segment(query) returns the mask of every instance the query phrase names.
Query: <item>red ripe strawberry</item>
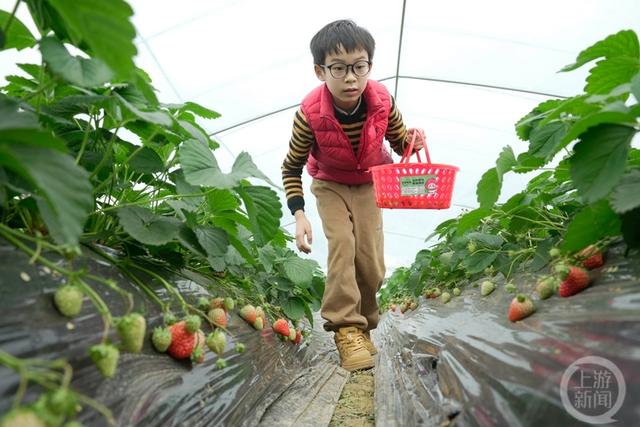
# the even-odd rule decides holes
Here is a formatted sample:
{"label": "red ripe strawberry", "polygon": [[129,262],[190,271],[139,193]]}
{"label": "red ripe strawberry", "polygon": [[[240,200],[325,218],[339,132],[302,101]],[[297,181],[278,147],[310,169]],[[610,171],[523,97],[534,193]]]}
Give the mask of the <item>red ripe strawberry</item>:
{"label": "red ripe strawberry", "polygon": [[518,294],[512,301],[509,307],[508,312],[508,319],[513,322],[524,319],[530,315],[535,312],[535,308],[531,299],[526,296],[522,294]]}
{"label": "red ripe strawberry", "polygon": [[181,321],[169,326],[172,336],[171,343],[167,351],[169,355],[177,359],[181,359],[188,358],[191,354],[194,348],[196,340],[196,334],[188,332],[185,321]]}
{"label": "red ripe strawberry", "polygon": [[559,290],[559,295],[562,297],[568,297],[577,294],[588,286],[591,280],[588,272],[580,267],[570,266],[566,275],[561,273],[561,277],[564,276],[564,279],[560,285]]}
{"label": "red ripe strawberry", "polygon": [[216,308],[209,310],[208,315],[209,320],[215,325],[221,327],[226,328],[227,324],[227,315],[223,308]]}
{"label": "red ripe strawberry", "polygon": [[590,245],[578,252],[577,256],[579,260],[581,260],[583,266],[589,270],[594,269],[600,267],[604,264],[604,260],[603,253],[594,245]]}
{"label": "red ripe strawberry", "polygon": [[82,307],[83,297],[83,292],[78,286],[67,284],[66,285],[59,287],[54,294],[54,301],[55,305],[62,315],[69,317],[73,317],[80,313]]}
{"label": "red ripe strawberry", "polygon": [[295,344],[297,345],[301,343],[302,339],[302,334],[300,329],[296,329],[296,335],[294,341],[293,339],[293,344]]}
{"label": "red ripe strawberry", "polygon": [[117,322],[116,327],[118,335],[122,343],[122,349],[129,352],[137,353],[141,351],[144,341],[146,330],[146,320],[140,313],[132,313],[120,318]]}
{"label": "red ripe strawberry", "polygon": [[114,346],[110,344],[101,344],[92,346],[89,350],[89,354],[91,359],[105,378],[110,378],[114,375],[117,365],[119,357],[119,350]]}
{"label": "red ripe strawberry", "polygon": [[239,313],[242,318],[249,323],[252,324],[256,321],[257,315],[255,307],[249,304],[247,305],[246,305],[241,308]]}
{"label": "red ripe strawberry", "polygon": [[284,337],[288,337],[290,333],[289,327],[288,323],[286,319],[280,318],[275,321],[272,326],[273,331],[278,334]]}

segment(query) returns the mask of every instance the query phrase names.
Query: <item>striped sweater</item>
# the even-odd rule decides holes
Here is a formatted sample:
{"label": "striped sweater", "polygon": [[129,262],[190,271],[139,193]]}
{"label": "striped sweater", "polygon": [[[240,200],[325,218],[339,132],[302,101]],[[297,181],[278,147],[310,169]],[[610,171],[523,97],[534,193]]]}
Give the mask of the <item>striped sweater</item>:
{"label": "striped sweater", "polygon": [[[299,209],[304,209],[304,198],[302,182],[302,173],[315,139],[312,131],[301,109],[297,110],[294,117],[292,135],[289,144],[289,149],[282,166],[282,177],[288,206],[292,214]],[[357,153],[362,128],[365,121],[367,108],[363,100],[355,112],[348,115],[334,108],[335,116],[351,143],[354,151]],[[395,102],[392,97],[392,105],[390,111],[387,130],[385,136],[394,152],[402,156],[407,131],[400,113],[396,106]]]}

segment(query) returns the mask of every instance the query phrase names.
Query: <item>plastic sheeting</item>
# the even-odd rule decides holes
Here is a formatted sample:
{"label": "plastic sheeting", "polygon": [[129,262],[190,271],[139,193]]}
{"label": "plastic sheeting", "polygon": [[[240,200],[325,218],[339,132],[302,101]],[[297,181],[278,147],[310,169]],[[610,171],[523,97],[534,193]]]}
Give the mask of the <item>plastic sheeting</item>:
{"label": "plastic sheeting", "polygon": [[[613,362],[622,372],[626,385],[626,396],[621,408],[613,417],[620,426],[639,425],[640,416],[640,256],[624,258],[619,249],[609,253],[607,264],[595,273],[595,281],[588,289],[570,298],[553,298],[539,303],[537,313],[519,322],[512,323],[507,320],[507,308],[513,295],[505,292],[501,286],[488,297],[480,298],[479,289],[469,288],[445,306],[437,300],[422,301],[416,311],[385,314],[373,337],[381,350],[376,371],[376,425],[381,426],[447,425],[492,426],[561,426],[588,425],[570,415],[562,405],[560,384],[564,371],[576,360],[585,356],[601,356]],[[522,293],[532,294],[537,279],[533,274],[514,279]]]}
{"label": "plastic sheeting", "polygon": [[[121,353],[117,374],[106,381],[88,358],[87,349],[100,341],[103,328],[101,316],[86,298],[81,314],[72,320],[73,328],[68,328],[68,319],[60,315],[53,306],[52,297],[61,279],[53,276],[40,266],[28,264],[27,256],[7,246],[0,246],[1,273],[0,278],[0,349],[18,358],[68,359],[75,370],[71,388],[101,402],[112,411],[117,425],[137,426],[288,425],[302,425],[313,419],[327,425],[348,374],[337,366],[337,356],[318,322],[311,336],[301,347],[279,341],[269,327],[259,333],[234,313],[227,327],[234,338],[228,339],[225,355],[229,367],[221,370],[216,368],[216,356],[207,350],[204,363],[193,365],[189,362],[172,360],[169,356],[155,352],[147,339],[141,354]],[[149,331],[161,322],[160,309],[146,298],[114,267],[94,257],[81,259],[90,273],[115,280],[121,288],[134,293],[136,310],[145,313]],[[177,277],[154,270],[178,286],[187,299],[193,301],[209,287],[215,292],[214,284],[203,277],[193,274],[188,277]],[[0,365],[0,415],[10,409],[20,379],[15,372]],[[95,287],[115,316],[121,315],[126,306],[121,296],[100,286]],[[106,424],[105,418],[86,407],[77,419],[86,425],[97,426]],[[165,290],[152,280],[144,280],[165,301]],[[29,387],[24,403],[35,400],[39,391],[37,387]],[[246,344],[246,352],[239,354],[234,351],[235,341]],[[21,273],[26,273],[31,280],[21,280]]]}

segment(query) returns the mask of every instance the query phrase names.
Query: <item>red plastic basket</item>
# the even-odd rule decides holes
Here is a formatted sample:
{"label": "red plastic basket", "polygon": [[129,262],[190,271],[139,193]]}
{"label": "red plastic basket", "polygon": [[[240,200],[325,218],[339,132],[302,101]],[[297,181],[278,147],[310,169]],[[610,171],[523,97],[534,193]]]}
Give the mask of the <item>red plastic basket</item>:
{"label": "red plastic basket", "polygon": [[451,165],[432,163],[425,142],[424,147],[427,162],[421,162],[420,153],[416,152],[418,163],[409,163],[417,132],[414,132],[412,140],[406,149],[399,163],[376,166],[369,168],[372,174],[377,206],[382,208],[399,209],[449,209],[456,175],[459,168]]}

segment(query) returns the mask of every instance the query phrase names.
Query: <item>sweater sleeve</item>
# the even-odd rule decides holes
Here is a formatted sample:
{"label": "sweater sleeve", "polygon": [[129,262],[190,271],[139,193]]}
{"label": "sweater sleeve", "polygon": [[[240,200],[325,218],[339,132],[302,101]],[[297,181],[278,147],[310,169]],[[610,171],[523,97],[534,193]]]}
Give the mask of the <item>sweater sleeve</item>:
{"label": "sweater sleeve", "polygon": [[293,123],[292,134],[289,144],[288,152],[281,167],[283,183],[287,200],[287,205],[293,215],[299,209],[304,210],[304,198],[302,182],[302,172],[307,160],[312,147],[315,142],[315,139],[301,108],[295,114]]}
{"label": "sweater sleeve", "polygon": [[385,137],[388,140],[393,151],[402,156],[405,147],[407,135],[407,130],[400,112],[397,108],[394,98],[392,96],[392,103],[388,120],[388,125]]}

